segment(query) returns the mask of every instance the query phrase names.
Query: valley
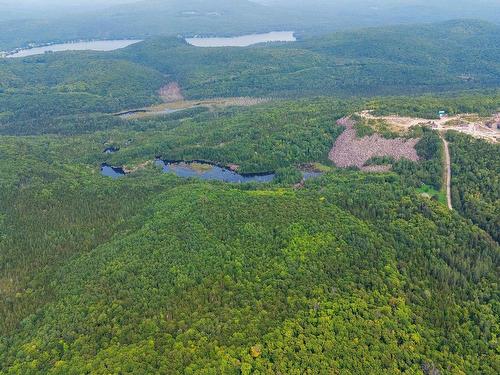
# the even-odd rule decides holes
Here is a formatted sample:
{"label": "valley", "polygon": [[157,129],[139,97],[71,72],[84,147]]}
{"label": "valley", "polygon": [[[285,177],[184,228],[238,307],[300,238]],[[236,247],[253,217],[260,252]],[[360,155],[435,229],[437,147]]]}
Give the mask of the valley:
{"label": "valley", "polygon": [[[378,2],[376,9],[363,0],[306,7],[298,1],[148,0],[138,3],[132,3],[62,18],[0,21],[2,47],[102,36],[107,39],[135,37],[138,42],[108,51],[85,50],[48,53],[0,60],[0,375],[135,374],[404,374],[498,374],[500,223],[500,64],[500,27],[483,19],[454,19],[433,10],[462,11],[438,4]],[[273,30],[298,30],[294,33],[259,35]],[[419,19],[441,21],[413,24]]]}

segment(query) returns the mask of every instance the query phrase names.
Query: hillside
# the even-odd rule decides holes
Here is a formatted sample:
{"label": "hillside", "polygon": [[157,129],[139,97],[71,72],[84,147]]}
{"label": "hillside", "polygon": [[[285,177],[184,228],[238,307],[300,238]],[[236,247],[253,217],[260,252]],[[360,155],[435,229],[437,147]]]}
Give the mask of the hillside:
{"label": "hillside", "polygon": [[168,36],[206,34],[214,35],[239,34],[261,31],[281,30],[299,15],[288,15],[288,11],[263,6],[246,0],[233,0],[229,2],[224,0],[145,0],[97,11],[70,15],[53,20],[42,19],[12,20],[0,23],[0,27],[3,31],[0,37],[0,50],[7,50],[25,45],[29,42],[44,42],[99,38],[102,39],[131,37],[140,38],[163,35]]}
{"label": "hillside", "polygon": [[[368,28],[313,37],[301,34],[298,42],[257,45],[246,48],[195,48],[176,36],[155,37],[114,52],[66,52],[0,60],[0,375],[161,374],[482,374],[499,374],[500,297],[498,288],[500,257],[499,235],[500,75],[500,27],[483,21],[457,20],[444,23]],[[238,0],[232,15],[226,1],[216,1],[226,11],[220,16],[175,13],[191,5],[208,13],[214,3],[174,0],[139,3],[133,21],[128,10],[115,19],[139,30],[153,3],[159,19],[200,17],[199,28],[215,26],[209,17],[221,17],[216,30],[250,27],[254,17],[266,24],[274,19],[266,6]],[[466,134],[478,124],[496,136],[479,140]],[[453,205],[447,206],[448,189]]]}
{"label": "hillside", "polygon": [[[439,190],[441,171],[439,140],[432,132],[418,133],[420,162],[400,161],[392,172],[374,175],[322,166],[329,173],[297,189],[295,177],[266,184],[237,185],[178,178],[164,173],[150,164],[117,181],[99,175],[99,164],[141,166],[159,154],[166,158],[208,159],[222,163],[239,163],[243,172],[272,170],[292,176],[300,164],[316,162],[327,163],[327,153],[342,130],[334,121],[368,104],[327,99],[269,103],[246,109],[239,108],[137,120],[69,118],[55,134],[24,137],[1,136],[0,151],[0,284],[2,321],[0,327],[0,373],[138,373],[197,373],[204,369],[234,373],[261,371],[288,373],[300,368],[328,371],[363,373],[373,369],[391,373],[429,369],[495,374],[495,350],[498,328],[497,268],[500,248],[486,233],[440,203],[420,194],[422,183]],[[409,98],[387,98],[371,104],[379,107],[403,105]],[[423,97],[413,109],[425,111],[430,98]],[[114,154],[102,154],[107,144],[120,149]],[[467,104],[467,97],[456,97],[457,103]]]}
{"label": "hillside", "polygon": [[284,98],[333,95],[343,97],[375,96],[458,91],[474,89],[497,88],[500,83],[500,27],[476,21],[451,21],[443,24],[368,29],[340,33],[283,45],[259,46],[244,48],[199,48],[190,46],[178,38],[154,38],[122,50],[108,53],[80,52],[49,54],[20,59],[0,59],[0,123],[10,122],[15,116],[16,121],[58,115],[66,115],[89,112],[115,112],[159,103],[158,90],[168,82],[178,81],[185,97],[189,99],[242,96]]}
{"label": "hillside", "polygon": [[[494,374],[495,333],[498,329],[494,298],[496,277],[493,264],[498,258],[498,247],[485,234],[439,204],[420,199],[393,175],[368,177],[353,172],[333,174],[298,191],[289,188],[263,187],[244,188],[197,182],[185,182],[150,171],[116,182],[94,175],[90,169],[67,162],[46,164],[36,150],[38,141],[3,139],[2,148],[15,147],[17,160],[21,149],[30,148],[29,166],[20,165],[11,173],[2,168],[3,194],[8,192],[5,181],[24,187],[2,203],[3,294],[3,333],[0,371],[7,373],[78,373],[82,372],[171,373],[224,369],[226,373],[257,371],[289,372],[300,367],[361,373],[373,368],[392,373],[432,368]],[[8,280],[23,280],[23,270],[35,269],[25,287],[19,289]],[[37,244],[26,240],[43,232],[50,234]],[[459,317],[474,316],[477,331]],[[98,200],[90,206],[89,198],[97,193]],[[21,259],[14,256],[21,251],[26,255]],[[50,140],[54,147],[62,141]],[[52,248],[52,254],[39,251]]]}
{"label": "hillside", "polygon": [[[279,96],[337,95],[344,96],[377,95],[389,95],[490,87],[498,86],[500,78],[499,56],[500,52],[500,26],[474,21],[451,21],[442,24],[366,29],[360,31],[346,32],[304,40],[275,48],[257,47],[242,49],[199,49],[183,45],[182,41],[164,40],[153,40],[121,52],[136,61],[178,78],[188,97],[199,98],[210,96]],[[228,67],[223,61],[232,61]]]}
{"label": "hillside", "polygon": [[145,38],[154,36],[201,35],[238,35],[251,32],[265,32],[275,30],[292,30],[302,35],[321,35],[337,31],[389,25],[440,22],[456,19],[480,19],[498,24],[499,4],[497,0],[481,0],[473,2],[466,0],[439,0],[431,2],[424,0],[335,0],[311,0],[306,2],[290,0],[231,0],[129,0],[131,4],[111,5],[120,1],[65,2],[51,7],[51,3],[44,1],[42,6],[35,1],[26,6],[20,3],[3,5],[4,12],[0,16],[0,51],[24,46],[31,42],[48,42],[100,38]]}

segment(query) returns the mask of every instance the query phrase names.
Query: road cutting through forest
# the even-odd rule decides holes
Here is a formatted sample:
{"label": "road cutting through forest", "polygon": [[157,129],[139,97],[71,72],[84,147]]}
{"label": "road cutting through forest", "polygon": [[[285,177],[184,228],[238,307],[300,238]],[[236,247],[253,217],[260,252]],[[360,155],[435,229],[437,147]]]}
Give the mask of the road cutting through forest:
{"label": "road cutting through forest", "polygon": [[412,127],[420,125],[428,126],[435,130],[437,130],[444,145],[444,158],[445,170],[444,177],[446,185],[446,195],[448,208],[452,211],[451,182],[452,178],[451,159],[448,143],[445,138],[445,133],[450,130],[466,134],[476,138],[485,140],[492,143],[496,143],[500,142],[500,114],[498,113],[490,117],[481,117],[475,114],[462,114],[451,116],[445,116],[439,119],[432,120],[420,118],[399,116],[395,115],[387,116],[375,116],[372,112],[367,110],[356,114],[366,120],[381,120],[385,122],[395,131],[406,131]]}
{"label": "road cutting through forest", "polygon": [[444,145],[444,150],[445,156],[444,154],[445,169],[446,191],[448,209],[453,210],[452,204],[451,193],[451,180],[452,176],[451,165],[451,160],[448,143],[441,131],[440,133],[439,133]]}

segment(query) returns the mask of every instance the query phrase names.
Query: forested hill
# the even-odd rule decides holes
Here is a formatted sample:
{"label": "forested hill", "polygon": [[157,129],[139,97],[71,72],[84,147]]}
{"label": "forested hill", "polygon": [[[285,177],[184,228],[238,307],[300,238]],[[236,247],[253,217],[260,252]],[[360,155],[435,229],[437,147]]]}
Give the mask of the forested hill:
{"label": "forested hill", "polygon": [[[279,185],[243,186],[183,180],[149,169],[115,182],[98,176],[92,167],[72,161],[62,150],[79,143],[78,153],[91,151],[95,139],[3,137],[0,146],[0,229],[1,279],[0,374],[97,374],[298,373],[299,369],[310,369],[311,373],[416,373],[447,373],[496,374],[498,319],[497,279],[498,246],[482,231],[438,203],[419,196],[395,174],[372,176],[353,171],[337,171],[298,189]],[[114,134],[101,132],[96,139]]]}
{"label": "forested hill", "polygon": [[[278,0],[138,0],[130,4],[109,7],[110,1],[77,2],[73,0],[75,11],[79,10],[79,14],[63,14],[72,8],[69,3],[55,10],[43,2],[43,7],[35,6],[28,7],[0,0],[0,8],[3,12],[0,16],[0,50],[22,47],[32,42],[51,42],[85,38],[145,38],[153,36],[200,35],[238,35],[251,32],[265,32],[275,30],[292,30],[305,35],[319,35],[344,30],[386,25],[440,22],[453,19],[475,18],[498,23],[500,4],[495,0],[480,0],[473,2],[466,0],[413,0],[409,1],[393,0],[310,0],[306,1]],[[100,5],[96,11],[90,11],[96,3]]]}
{"label": "forested hill", "polygon": [[359,31],[344,32],[316,38],[310,38],[276,47],[262,46],[241,49],[233,48],[201,49],[187,46],[180,40],[155,39],[116,54],[154,68],[179,80],[188,96],[199,98],[210,96],[285,96],[332,95],[351,96],[443,91],[500,86],[500,26],[477,21],[450,21],[437,24],[364,29]]}
{"label": "forested hill", "polygon": [[279,9],[268,7],[246,0],[143,0],[102,10],[52,19],[31,17],[31,19],[11,20],[0,23],[0,50],[23,46],[29,42],[43,42],[64,41],[84,38],[120,38],[137,37],[144,38],[161,35],[169,36],[184,35],[228,35],[285,29],[290,23],[298,24],[299,14],[293,14],[285,9]]}
{"label": "forested hill", "polygon": [[[500,118],[500,25],[475,20],[370,28],[322,34],[323,26],[331,27],[328,14],[300,14],[299,0],[291,0],[285,13],[270,5],[286,0],[147,0],[135,4],[57,21],[29,20],[0,23],[0,45],[79,37],[144,37],[144,41],[113,52],[79,51],[0,59],[0,375],[208,375],[397,374],[426,375],[499,374],[500,294],[500,201],[498,125]],[[276,29],[285,30],[308,23],[310,30],[297,28],[298,42],[263,44],[242,48],[200,48],[189,45],[179,33],[228,34]],[[375,0],[354,0],[369,7],[342,20],[346,25],[357,15],[378,13]],[[422,0],[383,0],[383,5],[417,9]],[[471,6],[490,4],[491,0],[466,1]],[[339,0],[336,5],[349,7],[353,1]],[[433,9],[452,0],[435,0]],[[446,204],[450,189],[453,209]],[[328,20],[319,26],[311,19]]]}
{"label": "forested hill", "polygon": [[245,96],[288,98],[313,95],[358,96],[390,95],[456,91],[471,89],[498,88],[500,84],[500,26],[476,21],[452,21],[438,24],[367,29],[302,40],[298,42],[279,45],[262,45],[245,48],[199,48],[188,45],[180,38],[154,38],[122,50],[108,53],[76,52],[49,54],[20,59],[0,59],[0,123],[51,116],[93,112],[111,112],[158,103],[158,89],[169,81],[178,81],[186,98],[198,98]]}

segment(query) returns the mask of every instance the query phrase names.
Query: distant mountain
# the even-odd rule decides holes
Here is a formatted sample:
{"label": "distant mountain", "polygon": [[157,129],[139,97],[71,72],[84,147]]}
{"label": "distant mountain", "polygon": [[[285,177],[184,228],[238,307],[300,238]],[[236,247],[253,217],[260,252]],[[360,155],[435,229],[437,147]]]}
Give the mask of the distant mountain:
{"label": "distant mountain", "polygon": [[299,22],[298,18],[293,16],[292,12],[282,12],[276,8],[264,6],[245,0],[236,0],[229,2],[225,0],[170,0],[166,1],[152,0],[148,0],[135,3],[112,7],[106,10],[70,16],[53,20],[43,18],[39,20],[15,21],[7,21],[0,24],[1,33],[0,38],[0,49],[7,49],[24,45],[30,42],[41,42],[67,40],[83,38],[104,38],[143,37],[162,35],[175,35],[179,34],[190,35],[202,34],[207,35],[235,34],[262,31],[281,30]]}
{"label": "distant mountain", "polygon": [[[500,2],[495,0],[480,0],[473,2],[469,0],[436,0],[431,3],[425,0],[388,0],[378,1],[372,0],[338,1],[314,0],[306,2],[294,0],[145,0],[132,3],[106,7],[94,0],[84,6],[74,6],[74,1],[57,8],[44,3],[44,8],[36,7],[4,6],[0,1],[0,31],[0,49],[11,49],[32,42],[64,41],[75,39],[140,37],[174,35],[229,35],[277,30],[293,30],[302,35],[322,34],[334,31],[374,26],[442,21],[461,18],[476,18],[498,23],[497,16],[500,12]],[[130,0],[112,0],[111,4]],[[74,14],[75,9],[88,12]],[[27,16],[30,20],[13,19]],[[63,17],[61,11],[71,14]],[[102,7],[96,11],[87,10]]]}
{"label": "distant mountain", "polygon": [[60,17],[64,15],[105,9],[118,4],[132,3],[138,0],[107,0],[103,2],[102,0],[46,0],[42,1],[36,0],[19,0],[15,1],[9,0],[0,0],[0,21],[27,19],[36,19],[48,17]]}
{"label": "distant mountain", "polygon": [[476,1],[464,0],[358,0],[310,0],[306,2],[302,0],[251,0],[257,3],[269,6],[278,7],[299,13],[304,18],[315,20],[315,29],[324,28],[330,30],[334,24],[339,28],[350,28],[364,26],[372,26],[402,23],[433,22],[461,18],[477,18],[499,23],[500,1],[496,0],[480,0]]}
{"label": "distant mountain", "polygon": [[[500,26],[484,22],[460,20],[434,24],[372,28],[334,33],[319,37],[304,37],[299,42],[276,45],[259,45],[248,48],[198,48],[189,45],[179,38],[171,37],[152,38],[124,49],[108,53],[84,52],[49,54],[22,59],[8,59],[0,61],[0,123],[23,120],[36,120],[37,127],[42,117],[97,112],[113,112],[155,104],[158,100],[157,92],[167,81],[178,81],[187,99],[199,99],[241,96],[291,98],[327,95],[338,97],[349,97],[433,93],[479,89],[495,89],[500,87]],[[32,95],[34,87],[40,91],[40,95]]]}

